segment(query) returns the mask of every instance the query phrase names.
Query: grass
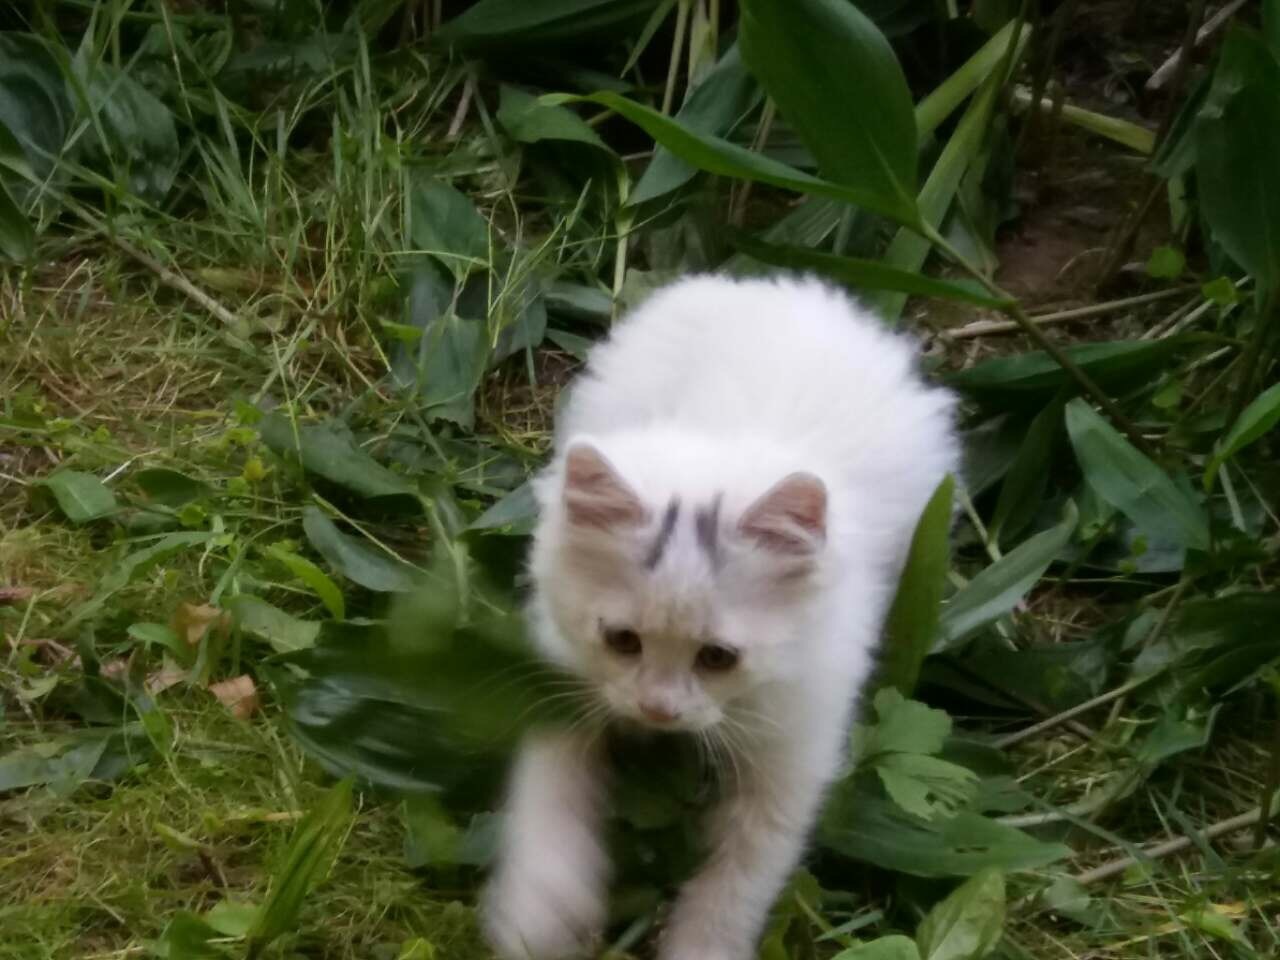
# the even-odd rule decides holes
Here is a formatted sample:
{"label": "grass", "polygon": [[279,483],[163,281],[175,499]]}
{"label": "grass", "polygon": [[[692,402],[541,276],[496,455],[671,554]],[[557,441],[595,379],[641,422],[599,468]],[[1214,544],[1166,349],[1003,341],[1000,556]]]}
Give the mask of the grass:
{"label": "grass", "polygon": [[[301,523],[304,508],[319,504],[363,549],[423,565],[431,550],[515,490],[548,449],[558,395],[614,312],[669,274],[716,264],[731,191],[724,181],[639,214],[618,207],[620,171],[638,174],[651,145],[603,117],[592,120],[620,150],[641,150],[623,167],[593,145],[516,140],[501,121],[496,81],[476,62],[354,36],[354,54],[265,79],[210,66],[222,16],[73,2],[60,11],[68,37],[86,33],[92,61],[150,79],[182,131],[173,187],[161,198],[128,190],[129,174],[158,160],[66,152],[26,208],[39,227],[34,256],[0,274],[0,765],[71,757],[100,731],[123,731],[88,768],[67,764],[0,796],[0,958],[184,956],[167,936],[180,916],[228,903],[263,903],[277,886],[300,820],[323,799],[332,780],[291,739],[277,691],[288,671],[276,631],[193,629],[183,604],[223,608],[245,593],[264,598],[295,619],[333,627],[321,587],[272,557],[270,546],[307,556],[343,591],[349,623],[384,616],[387,596],[358,586],[359,573],[312,550]],[[1009,958],[1253,958],[1280,952],[1274,841],[1255,851],[1250,830],[1205,840],[1205,830],[1257,805],[1268,783],[1275,698],[1264,680],[1205,697],[1176,689],[1193,663],[997,752],[1000,737],[1125,683],[1134,657],[1165,639],[1132,626],[1142,612],[1177,635],[1178,605],[1275,583],[1274,459],[1264,454],[1227,470],[1232,492],[1209,504],[1244,530],[1209,567],[1185,576],[1056,564],[1010,615],[989,626],[962,658],[941,658],[919,695],[950,710],[963,736],[980,744],[984,811],[1071,847],[1069,859],[1009,876],[1007,920],[997,955]],[[473,910],[478,874],[466,859],[410,869],[438,839],[401,798],[362,792],[339,856],[267,956],[401,959],[484,957]],[[1117,393],[1118,402],[1160,445],[1162,464],[1193,463],[1233,399],[1238,311],[1200,311],[1204,346]],[[271,450],[258,430],[267,411],[351,426],[357,444],[428,495],[430,513],[375,507]],[[911,930],[949,884],[817,858],[825,892],[796,915],[805,939],[852,919],[860,936]],[[1053,328],[1062,344],[1164,331],[1206,300],[1192,284],[1183,296],[1121,307],[1087,327]],[[121,509],[108,519],[70,523],[42,482],[62,469],[90,473],[114,493]],[[455,327],[444,332],[455,362],[422,389],[396,379],[449,309],[477,320],[476,354]],[[933,336],[929,358],[945,371],[1028,349],[1024,337],[949,336]],[[1186,835],[1192,849],[1081,888],[1072,878],[1142,845]],[[952,304],[932,310],[912,301],[907,326],[920,332],[993,319],[994,314]],[[971,582],[994,552],[975,523],[960,525],[955,583]],[[254,678],[261,705],[237,719],[208,687],[244,675]],[[140,485],[156,467],[180,472],[201,492],[172,506]],[[795,200],[756,184],[745,215],[748,223],[773,223]],[[1105,532],[1117,521],[1089,503],[1071,465],[1041,499],[1073,495]],[[498,534],[460,538],[485,558],[515,562],[521,542]],[[200,539],[154,564],[129,565],[139,552],[175,533]],[[424,186],[430,177],[453,185],[466,209],[444,217]],[[308,31],[257,22],[254,36],[304,44]],[[173,39],[160,57],[137,40],[136,25]],[[1025,221],[1049,237],[1062,223],[1035,219],[1060,198],[1026,210]],[[847,220],[838,244],[850,248],[878,232]],[[102,118],[79,115],[70,136],[91,139]],[[976,491],[976,513],[990,522],[997,491]],[[1054,304],[1062,292],[1031,285],[1024,302]],[[1028,520],[1028,530],[1056,522],[1057,501]],[[546,308],[549,336],[519,340]],[[223,933],[225,956],[244,955],[243,941]],[[1083,156],[1082,138],[1053,134]],[[173,628],[175,647],[153,639]]]}

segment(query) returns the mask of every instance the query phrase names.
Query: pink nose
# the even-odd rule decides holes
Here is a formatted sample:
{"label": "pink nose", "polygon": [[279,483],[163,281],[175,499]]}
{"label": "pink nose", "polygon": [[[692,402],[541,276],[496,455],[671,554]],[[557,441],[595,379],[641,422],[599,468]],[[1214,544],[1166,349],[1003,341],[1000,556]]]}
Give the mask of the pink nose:
{"label": "pink nose", "polygon": [[679,718],[680,713],[658,705],[642,703],[640,706],[640,710],[643,716],[651,722],[658,724],[665,724],[673,722]]}

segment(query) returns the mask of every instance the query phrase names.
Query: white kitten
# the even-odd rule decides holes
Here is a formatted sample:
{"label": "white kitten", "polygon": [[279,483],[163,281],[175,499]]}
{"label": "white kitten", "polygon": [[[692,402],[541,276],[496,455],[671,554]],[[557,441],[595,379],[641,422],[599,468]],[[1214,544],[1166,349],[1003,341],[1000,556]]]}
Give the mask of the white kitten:
{"label": "white kitten", "polygon": [[[541,510],[532,556],[534,633],[546,656],[579,675],[612,714],[662,730],[691,730],[733,753],[728,795],[715,813],[710,858],[683,889],[660,944],[663,960],[747,960],[772,903],[799,858],[825,791],[843,761],[849,716],[867,673],[914,527],[931,493],[959,461],[949,393],[928,387],[914,371],[914,346],[839,292],[812,280],[738,280],[699,276],[658,291],[596,347],[563,412],[554,460],[535,483]],[[590,734],[541,733],[529,736],[517,763],[499,863],[486,895],[485,918],[490,940],[505,958],[553,958],[590,948],[604,921],[608,865],[600,844],[604,774]]]}

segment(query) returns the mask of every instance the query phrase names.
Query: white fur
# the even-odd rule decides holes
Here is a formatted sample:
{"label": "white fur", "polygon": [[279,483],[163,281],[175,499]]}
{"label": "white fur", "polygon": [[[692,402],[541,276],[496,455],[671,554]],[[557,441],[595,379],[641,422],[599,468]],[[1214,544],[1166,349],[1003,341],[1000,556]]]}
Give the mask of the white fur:
{"label": "white fur", "polygon": [[[536,591],[529,614],[543,653],[583,677],[593,697],[615,715],[643,722],[647,706],[680,717],[666,726],[695,731],[723,760],[731,790],[714,819],[711,858],[683,890],[662,938],[662,960],[748,960],[773,899],[798,860],[826,788],[841,767],[850,712],[870,669],[885,614],[917,519],[936,486],[959,463],[949,393],[927,386],[915,371],[915,347],[841,293],[810,279],[748,280],[697,276],[658,291],[595,348],[563,411],[554,459],[536,483],[541,512],[531,562]],[[591,734],[540,734],[525,746],[514,779],[501,859],[486,901],[486,921],[491,940],[505,958],[555,958],[591,943],[603,920],[606,866],[598,835],[602,773],[590,749]],[[782,478],[799,471],[819,477],[827,491],[825,527],[799,557],[754,538],[738,523]],[[639,523],[594,527],[573,522],[566,510],[566,455],[570,449],[597,450],[621,481],[643,508]],[[712,673],[694,666],[699,648],[709,641],[731,646],[742,654],[736,668]],[[644,641],[640,656],[620,656],[605,646],[601,626],[633,629]],[[694,523],[720,497],[715,563]],[[676,522],[654,568],[645,563],[672,502],[678,502]]]}

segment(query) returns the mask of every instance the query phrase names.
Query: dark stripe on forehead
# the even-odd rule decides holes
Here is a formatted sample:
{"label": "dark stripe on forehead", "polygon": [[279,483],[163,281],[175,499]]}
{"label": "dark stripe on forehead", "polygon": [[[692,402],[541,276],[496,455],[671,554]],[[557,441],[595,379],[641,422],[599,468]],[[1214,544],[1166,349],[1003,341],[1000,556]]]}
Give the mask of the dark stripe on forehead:
{"label": "dark stripe on forehead", "polygon": [[644,560],[644,567],[651,570],[656,568],[674,531],[679,513],[679,498],[673,498],[668,505],[664,514],[658,534]]}
{"label": "dark stripe on forehead", "polygon": [[713,499],[709,507],[698,509],[695,514],[695,529],[697,541],[710,560],[713,567],[718,566],[720,561],[718,537],[719,529],[719,517],[721,505],[722,494],[717,494]]}

